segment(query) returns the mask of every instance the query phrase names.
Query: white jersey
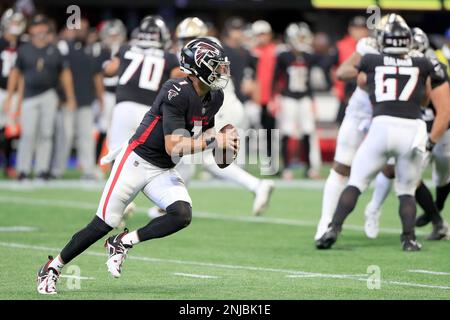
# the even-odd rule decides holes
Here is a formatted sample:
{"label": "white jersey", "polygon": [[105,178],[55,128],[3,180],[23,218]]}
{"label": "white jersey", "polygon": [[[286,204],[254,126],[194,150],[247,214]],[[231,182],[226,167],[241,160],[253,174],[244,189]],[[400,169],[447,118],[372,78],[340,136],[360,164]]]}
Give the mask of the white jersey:
{"label": "white jersey", "polygon": [[370,100],[369,95],[366,91],[358,87],[357,86],[350,99],[346,110],[346,114],[351,115],[366,117],[372,117],[372,105]]}
{"label": "white jersey", "polygon": [[[370,117],[372,116],[372,105],[368,93],[362,89],[357,86],[351,97],[347,106],[346,113],[357,116]],[[356,52],[362,56],[369,54],[379,54],[375,39],[370,37],[366,37],[359,40],[356,47]]]}

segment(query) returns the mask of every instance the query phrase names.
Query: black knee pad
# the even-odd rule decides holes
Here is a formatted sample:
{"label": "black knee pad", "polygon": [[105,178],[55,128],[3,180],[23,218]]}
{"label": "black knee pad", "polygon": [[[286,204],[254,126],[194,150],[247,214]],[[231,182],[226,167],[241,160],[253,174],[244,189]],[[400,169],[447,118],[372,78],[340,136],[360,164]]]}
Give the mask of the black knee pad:
{"label": "black knee pad", "polygon": [[176,201],[169,206],[167,207],[166,212],[174,217],[176,217],[176,221],[181,225],[179,226],[185,227],[189,225],[192,219],[192,208],[190,204],[190,203],[183,201]]}

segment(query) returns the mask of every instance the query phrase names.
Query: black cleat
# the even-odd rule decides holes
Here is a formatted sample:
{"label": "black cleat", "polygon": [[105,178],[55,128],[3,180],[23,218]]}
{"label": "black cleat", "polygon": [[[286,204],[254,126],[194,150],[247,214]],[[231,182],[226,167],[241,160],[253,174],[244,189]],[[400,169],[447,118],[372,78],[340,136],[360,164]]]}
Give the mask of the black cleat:
{"label": "black cleat", "polygon": [[431,218],[429,214],[423,213],[423,214],[419,216],[416,219],[416,223],[414,224],[418,227],[421,227],[425,226],[431,222]]}
{"label": "black cleat", "polygon": [[108,252],[108,259],[106,263],[109,272],[114,278],[118,278],[121,276],[122,266],[127,256],[128,250],[132,248],[132,246],[124,244],[121,239],[128,233],[128,229],[126,227],[123,232],[119,234],[111,236],[105,241],[104,246]]}
{"label": "black cleat", "polygon": [[337,239],[339,232],[335,227],[329,227],[327,231],[325,233],[320,239],[316,240],[315,244],[317,249],[330,249],[332,246],[337,240]]}
{"label": "black cleat", "polygon": [[401,242],[403,251],[420,251],[422,247],[422,245],[414,239],[416,238],[414,237],[409,236],[407,237],[402,235],[401,238]]}
{"label": "black cleat", "polygon": [[425,238],[428,240],[434,240],[434,241],[450,239],[450,235],[449,228],[446,222],[444,222],[437,225],[433,225],[433,229],[431,233]]}

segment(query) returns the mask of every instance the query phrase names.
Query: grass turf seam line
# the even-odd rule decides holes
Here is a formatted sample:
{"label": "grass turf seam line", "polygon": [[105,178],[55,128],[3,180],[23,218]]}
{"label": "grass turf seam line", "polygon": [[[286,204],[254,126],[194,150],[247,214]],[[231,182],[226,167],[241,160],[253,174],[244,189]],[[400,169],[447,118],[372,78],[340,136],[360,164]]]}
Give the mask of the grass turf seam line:
{"label": "grass turf seam line", "polygon": [[[316,275],[320,278],[335,279],[362,281],[366,281],[369,279],[365,278],[352,277],[347,277],[350,275],[327,274],[312,272],[307,272],[298,270],[294,270],[271,268],[225,264],[203,262],[184,260],[166,259],[137,256],[129,256],[128,259],[149,262],[176,264],[201,266],[214,268],[231,269],[237,269],[250,271],[271,272],[281,273],[295,275]],[[381,280],[380,283],[384,284],[433,289],[450,290],[450,286],[423,284],[392,280]],[[0,246],[10,248],[14,248],[27,249],[39,251],[50,251],[57,252],[61,249],[47,247],[8,242],[0,242]],[[93,256],[104,257],[109,256],[105,253],[93,252],[88,250],[84,254]],[[343,276],[343,278],[339,278],[339,276]]]}
{"label": "grass turf seam line", "polygon": [[[316,227],[318,222],[282,218],[264,217],[244,216],[230,215],[200,211],[194,211],[193,214],[194,218],[200,218],[227,221],[234,221],[254,223],[263,223],[285,225],[295,226]],[[0,203],[10,203],[24,205],[37,205],[41,206],[58,207],[78,209],[97,211],[97,204],[78,201],[72,201],[40,198],[40,199],[25,197],[0,197]],[[379,229],[380,233],[391,234],[400,234],[402,229],[394,228],[389,228],[383,227]],[[346,224],[344,226],[344,230],[360,231],[364,231],[364,227],[356,225]],[[147,213],[147,209],[139,207],[136,207],[136,213],[145,214]],[[420,230],[416,230],[416,235],[426,235],[426,232]]]}

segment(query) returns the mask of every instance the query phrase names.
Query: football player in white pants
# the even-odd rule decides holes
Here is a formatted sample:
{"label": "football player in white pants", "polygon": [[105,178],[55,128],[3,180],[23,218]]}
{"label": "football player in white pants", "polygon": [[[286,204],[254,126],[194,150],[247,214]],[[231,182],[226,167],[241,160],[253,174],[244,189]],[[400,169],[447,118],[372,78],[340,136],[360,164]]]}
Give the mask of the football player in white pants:
{"label": "football player in white pants", "polygon": [[[215,163],[211,150],[207,150],[201,155],[203,168],[215,176],[221,179],[231,181],[245,188],[255,194],[252,211],[253,215],[260,215],[266,208],[269,202],[275,183],[271,180],[256,178],[234,163],[221,170]],[[235,94],[235,89],[231,81],[224,90],[224,104],[215,117],[215,127],[217,131],[227,124],[231,124],[240,129],[245,129],[244,125],[245,121],[245,112],[242,104]],[[203,21],[198,18],[189,17],[180,22],[176,29],[176,35],[178,47],[182,47],[187,42],[197,37],[206,36],[207,28]],[[187,185],[196,171],[192,163],[195,159],[192,157],[184,157],[181,162],[177,165],[177,168]],[[148,212],[149,217],[157,217],[165,212],[159,208],[153,207]],[[210,39],[221,46],[219,39],[210,37]],[[244,147],[240,152],[245,152]]]}
{"label": "football player in white pants", "polygon": [[[420,105],[431,89],[448,90],[448,84],[445,77],[436,72],[433,65],[424,57],[412,58],[408,56],[411,40],[411,31],[403,20],[392,14],[382,32],[378,37],[378,44],[383,53],[367,55],[361,60],[358,86],[367,90],[374,105],[374,118],[366,138],[356,153],[348,185],[342,193],[327,232],[316,243],[317,249],[329,249],[336,241],[346,218],[354,209],[361,194],[367,187],[370,182],[392,156],[396,161],[396,182],[395,187],[400,203],[399,213],[402,223],[401,243],[404,251],[418,251],[422,246],[416,242],[414,229],[415,223],[416,205],[414,196],[416,188],[421,176],[421,165],[427,146],[438,140],[447,128],[450,115],[448,108],[448,101],[436,101],[437,118],[427,143],[426,123],[421,119]],[[394,84],[385,90],[389,82]]]}
{"label": "football player in white pants", "polygon": [[[115,278],[120,277],[124,261],[132,248],[150,240],[166,237],[188,227],[192,218],[192,202],[186,187],[182,179],[174,168],[176,161],[180,156],[193,154],[211,148],[218,150],[229,150],[235,154],[239,148],[239,138],[235,129],[217,133],[214,129],[214,116],[221,107],[223,100],[223,88],[227,85],[230,75],[229,70],[230,62],[222,49],[213,42],[205,38],[200,38],[189,43],[182,51],[182,67],[190,76],[165,81],[153,103],[152,109],[148,111],[129,143],[121,151],[115,163],[111,174],[105,186],[95,217],[87,226],[75,233],[56,258],[50,258],[39,270],[37,276],[37,291],[41,294],[57,294],[56,284],[63,268],[74,259],[107,234],[121,222],[125,207],[141,192],[157,205],[166,210],[167,214],[152,220],[140,228],[130,232],[126,229],[121,233],[107,238],[104,245],[108,253],[107,266],[108,272]],[[190,121],[201,117],[203,121]],[[208,55],[202,55],[207,50]]]}
{"label": "football player in white pants", "polygon": [[[366,235],[370,238],[376,238],[379,230],[379,221],[381,214],[381,207],[390,192],[395,176],[395,162],[391,159],[387,166],[377,176],[375,180],[375,186],[372,198],[366,207],[365,212],[366,224]],[[450,128],[444,134],[430,153],[425,159],[423,163],[423,171],[431,163],[433,163],[433,181],[437,188],[442,187],[450,183]],[[438,216],[442,208],[430,208],[436,204],[432,203],[432,196],[428,189],[425,185],[419,185],[416,196],[419,205],[425,210],[425,214],[417,218],[416,226],[422,226],[429,223],[433,214]],[[436,57],[434,53],[429,47],[429,41],[427,35],[419,28],[413,28],[413,44],[410,56],[425,56],[437,63]],[[439,240],[446,236],[448,228],[442,218],[438,217],[438,223],[433,223],[433,232],[426,238],[430,240]],[[432,124],[435,117],[433,109],[423,109],[423,120]]]}
{"label": "football player in white pants", "polygon": [[[366,135],[371,123],[372,115],[372,106],[367,92],[357,87],[350,99],[346,111],[345,116],[338,133],[336,148],[333,166],[324,186],[321,216],[314,239],[317,240],[325,233],[331,220],[338,201],[341,194],[347,184],[351,166],[357,150]],[[356,52],[337,69],[337,76],[342,80],[346,80],[355,78],[357,74],[356,64],[357,66],[364,55],[370,53],[378,53],[375,39],[371,38],[362,38],[357,45]]]}

